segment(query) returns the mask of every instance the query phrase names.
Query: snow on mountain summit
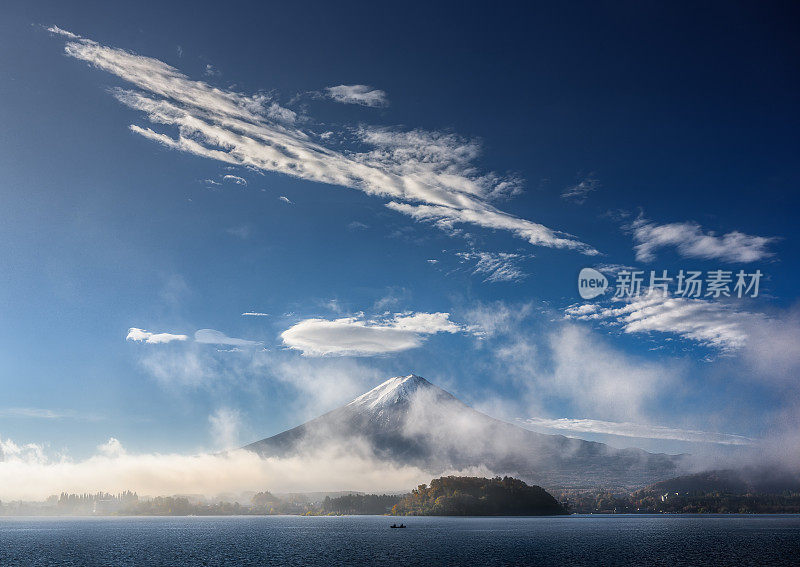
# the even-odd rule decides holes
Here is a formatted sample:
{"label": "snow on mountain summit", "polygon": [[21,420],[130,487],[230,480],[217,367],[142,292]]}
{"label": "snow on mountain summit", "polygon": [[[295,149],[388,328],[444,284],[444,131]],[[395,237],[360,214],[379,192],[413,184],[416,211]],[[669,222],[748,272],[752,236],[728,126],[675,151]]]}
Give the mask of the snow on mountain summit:
{"label": "snow on mountain summit", "polygon": [[438,389],[429,382],[423,378],[414,374],[406,376],[400,376],[391,378],[347,404],[351,408],[362,408],[374,411],[403,402],[409,401],[417,391],[428,388]]}

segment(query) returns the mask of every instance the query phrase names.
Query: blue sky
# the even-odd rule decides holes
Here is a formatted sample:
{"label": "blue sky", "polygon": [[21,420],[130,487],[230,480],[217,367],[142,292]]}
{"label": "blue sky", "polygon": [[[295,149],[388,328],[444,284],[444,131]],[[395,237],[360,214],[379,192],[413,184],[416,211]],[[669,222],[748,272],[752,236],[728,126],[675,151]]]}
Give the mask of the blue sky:
{"label": "blue sky", "polygon": [[[0,388],[0,438],[82,457],[113,436],[129,450],[189,453],[254,441],[340,405],[391,376],[415,372],[494,416],[548,431],[656,450],[710,453],[769,443],[782,447],[800,417],[796,386],[800,327],[797,310],[797,40],[791,26],[797,11],[791,5],[592,3],[482,7],[408,5],[366,10],[362,5],[206,5],[123,4],[34,2],[9,5],[0,24],[0,265]],[[622,269],[762,272],[759,297],[596,299],[584,303],[577,293],[577,273],[593,266],[612,278]]]}

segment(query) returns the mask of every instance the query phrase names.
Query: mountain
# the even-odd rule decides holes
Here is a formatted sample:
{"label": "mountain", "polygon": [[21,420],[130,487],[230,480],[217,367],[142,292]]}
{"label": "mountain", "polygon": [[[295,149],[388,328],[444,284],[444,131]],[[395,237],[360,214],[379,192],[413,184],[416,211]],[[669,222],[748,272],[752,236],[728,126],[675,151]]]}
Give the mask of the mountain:
{"label": "mountain", "polygon": [[377,459],[416,466],[436,475],[473,468],[482,468],[498,475],[508,474],[550,488],[612,488],[633,489],[679,474],[682,457],[650,453],[637,449],[615,449],[605,444],[534,432],[493,418],[475,410],[421,377],[413,375],[391,378],[348,404],[292,429],[245,446],[263,457],[309,453],[334,446],[354,451],[367,448]]}
{"label": "mountain", "polygon": [[712,470],[678,477],[658,482],[638,491],[633,495],[665,494],[696,495],[714,493],[736,495],[759,494],[776,494],[789,493],[800,494],[800,473],[775,466],[768,467],[760,466],[735,469]]}

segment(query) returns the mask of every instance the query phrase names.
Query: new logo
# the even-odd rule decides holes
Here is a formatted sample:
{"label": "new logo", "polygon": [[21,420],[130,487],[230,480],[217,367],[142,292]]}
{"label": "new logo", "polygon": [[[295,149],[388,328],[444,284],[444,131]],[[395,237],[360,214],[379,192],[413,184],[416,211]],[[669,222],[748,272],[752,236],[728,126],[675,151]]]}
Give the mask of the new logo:
{"label": "new logo", "polygon": [[591,268],[583,268],[580,272],[578,278],[578,290],[582,299],[592,299],[604,293],[608,286],[608,280],[603,274],[596,270]]}

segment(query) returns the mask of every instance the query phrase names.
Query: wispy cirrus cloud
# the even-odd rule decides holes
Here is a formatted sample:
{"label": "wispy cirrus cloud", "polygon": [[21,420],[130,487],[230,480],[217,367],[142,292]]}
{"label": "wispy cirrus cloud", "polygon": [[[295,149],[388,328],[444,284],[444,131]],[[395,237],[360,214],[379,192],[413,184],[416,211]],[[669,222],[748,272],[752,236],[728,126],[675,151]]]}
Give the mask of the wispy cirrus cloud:
{"label": "wispy cirrus cloud", "polygon": [[155,333],[139,328],[130,328],[126,337],[126,340],[138,342],[143,342],[149,344],[162,344],[177,341],[184,341],[188,340],[188,336],[183,334],[161,333]]}
{"label": "wispy cirrus cloud", "polygon": [[733,231],[719,236],[713,232],[704,230],[697,222],[684,222],[661,224],[639,217],[630,226],[635,243],[636,260],[643,262],[649,262],[655,259],[655,252],[662,248],[674,248],[682,257],[706,259],[715,259],[727,262],[752,262],[767,259],[775,254],[766,248],[779,239],[772,237],[754,236],[737,231]]}
{"label": "wispy cirrus cloud", "polygon": [[496,210],[485,210],[481,211],[433,205],[416,205],[391,201],[386,206],[391,209],[400,212],[420,221],[429,221],[445,231],[452,231],[455,224],[472,224],[486,228],[493,229],[507,230],[532,244],[547,247],[572,249],[580,251],[588,255],[596,255],[597,251],[578,241],[571,235],[552,230],[542,225],[507,215]]}
{"label": "wispy cirrus cloud", "polygon": [[84,416],[77,412],[72,410],[54,410],[43,408],[16,407],[10,408],[0,408],[0,417],[9,418],[24,418],[54,420],[57,419],[82,418],[87,419],[90,416]]}
{"label": "wispy cirrus cloud", "polygon": [[562,191],[561,196],[563,199],[572,201],[578,204],[583,204],[587,199],[589,194],[597,190],[601,186],[599,181],[591,174],[579,179],[578,182],[573,185],[567,187]]}
{"label": "wispy cirrus cloud", "polygon": [[[133,84],[135,89],[115,89],[111,92],[123,104],[144,114],[158,129],[132,124],[130,131],[166,147],[227,163],[360,190],[370,195],[390,199],[387,207],[418,220],[432,221],[439,227],[450,229],[456,224],[470,224],[490,229],[509,231],[534,245],[575,250],[587,254],[597,254],[596,250],[574,236],[504,212],[492,205],[490,201],[518,193],[520,181],[514,176],[480,172],[475,165],[480,147],[477,141],[446,133],[363,127],[352,131],[355,143],[372,148],[365,151],[336,150],[313,140],[323,138],[312,131],[295,126],[296,114],[280,105],[267,94],[247,95],[193,80],[164,62],[52,29],[67,39],[66,53]],[[163,132],[164,127],[173,129],[172,133]]]}
{"label": "wispy cirrus cloud", "polygon": [[734,350],[744,346],[748,337],[748,327],[765,319],[765,315],[740,310],[730,303],[699,299],[674,297],[660,293],[650,293],[623,302],[619,305],[605,306],[600,304],[588,303],[574,305],[565,309],[565,318],[587,321],[605,321],[620,326],[625,333],[648,333],[652,332],[669,333],[726,351]]}
{"label": "wispy cirrus cloud", "polygon": [[768,383],[781,388],[792,387],[800,370],[800,354],[794,346],[800,341],[800,304],[787,308],[767,307],[762,311],[746,310],[733,301],[724,302],[708,300],[667,296],[660,293],[653,293],[629,300],[609,304],[585,303],[572,305],[564,310],[566,319],[597,323],[619,329],[628,334],[662,333],[694,342],[705,347],[711,347],[724,356],[724,363],[731,375]]}
{"label": "wispy cirrus cloud", "polygon": [[594,433],[644,439],[654,439],[673,440],[697,443],[709,443],[725,445],[746,446],[755,444],[755,440],[749,437],[734,434],[720,433],[688,429],[673,428],[656,425],[640,423],[607,421],[591,419],[584,419],[562,418],[552,419],[535,417],[519,420],[522,424],[537,430],[546,430],[567,431],[584,434],[589,433]]}
{"label": "wispy cirrus cloud", "polygon": [[383,90],[375,89],[371,86],[356,84],[358,85],[339,85],[325,88],[325,95],[335,101],[346,104],[354,104],[371,107],[383,107],[388,105],[388,99],[386,94]]}
{"label": "wispy cirrus cloud", "polygon": [[424,342],[424,336],[439,333],[458,333],[467,329],[451,321],[449,313],[419,313],[405,312],[378,319],[367,319],[362,316],[356,317],[345,317],[331,320],[318,318],[305,319],[297,323],[282,333],[281,338],[289,348],[301,351],[304,356],[372,356],[399,352],[419,347]]}
{"label": "wispy cirrus cloud", "polygon": [[78,40],[83,39],[78,35],[58,27],[54,25],[45,29],[51,33],[65,37],[74,40]]}
{"label": "wispy cirrus cloud", "polygon": [[472,252],[457,253],[458,257],[465,261],[475,261],[473,273],[485,276],[484,282],[513,282],[522,280],[527,276],[518,265],[519,260],[525,255],[514,253]]}

